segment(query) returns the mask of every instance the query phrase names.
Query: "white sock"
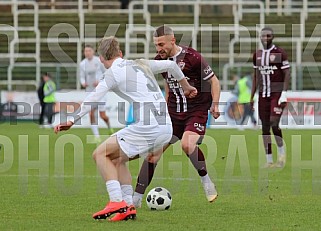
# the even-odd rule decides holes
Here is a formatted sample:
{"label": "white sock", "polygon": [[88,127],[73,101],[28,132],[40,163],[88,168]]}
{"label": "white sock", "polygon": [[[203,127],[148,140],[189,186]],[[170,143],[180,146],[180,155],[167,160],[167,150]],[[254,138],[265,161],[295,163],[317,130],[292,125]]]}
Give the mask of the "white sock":
{"label": "white sock", "polygon": [[121,202],[123,200],[122,196],[122,192],[121,187],[119,181],[115,180],[108,180],[110,181],[106,181],[106,188],[109,195],[110,201],[117,202]]}
{"label": "white sock", "polygon": [[201,180],[202,184],[207,183],[212,183],[212,182],[208,174],[204,175],[206,176],[201,176]]}
{"label": "white sock", "polygon": [[127,203],[128,206],[133,205],[133,189],[132,185],[121,185],[121,189],[122,195],[123,200]]}
{"label": "white sock", "polygon": [[268,154],[266,155],[267,163],[273,163],[273,158],[272,154]]}
{"label": "white sock", "polygon": [[135,192],[134,191],[133,197],[135,198],[142,199],[143,198],[143,194],[142,194]]}
{"label": "white sock", "polygon": [[91,128],[91,129],[93,133],[96,137],[99,137],[99,130],[98,125],[93,125],[92,123]]}
{"label": "white sock", "polygon": [[278,150],[278,156],[284,156],[285,154],[285,149],[283,145],[282,146],[277,148]]}

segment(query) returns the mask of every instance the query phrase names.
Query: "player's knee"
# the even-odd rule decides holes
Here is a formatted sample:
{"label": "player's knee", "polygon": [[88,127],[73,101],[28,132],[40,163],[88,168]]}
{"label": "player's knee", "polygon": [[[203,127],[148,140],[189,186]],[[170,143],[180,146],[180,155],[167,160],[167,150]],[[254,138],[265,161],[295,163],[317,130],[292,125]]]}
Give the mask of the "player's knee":
{"label": "player's knee", "polygon": [[278,128],[279,126],[279,121],[277,120],[271,120],[270,122],[272,129],[274,128]]}
{"label": "player's knee", "polygon": [[149,163],[153,164],[157,164],[157,163],[160,159],[161,158],[161,154],[159,155],[158,155],[151,154],[147,156],[145,160]]}
{"label": "player's knee", "polygon": [[195,149],[196,148],[196,144],[188,142],[184,142],[182,139],[181,147],[182,145],[182,150],[187,154],[188,154],[192,153]]}
{"label": "player's knee", "polygon": [[92,157],[95,162],[96,162],[98,156],[98,152],[96,150],[92,153]]}
{"label": "player's knee", "polygon": [[262,125],[262,134],[265,135],[270,135],[270,126],[268,125]]}
{"label": "player's knee", "polygon": [[117,158],[112,160],[113,163],[116,167],[120,165],[121,163],[121,162],[120,158]]}
{"label": "player's knee", "polygon": [[146,160],[150,163],[153,164],[157,164],[160,159],[160,156],[151,156]]}
{"label": "player's knee", "polygon": [[98,160],[101,155],[102,155],[104,154],[96,150],[94,150],[92,154],[92,157],[96,163],[97,159]]}
{"label": "player's knee", "polygon": [[[277,140],[279,136],[282,136],[282,133],[280,128],[277,124],[277,126],[272,126],[272,130],[274,135],[275,135],[275,136]],[[277,142],[278,144],[278,139]]]}

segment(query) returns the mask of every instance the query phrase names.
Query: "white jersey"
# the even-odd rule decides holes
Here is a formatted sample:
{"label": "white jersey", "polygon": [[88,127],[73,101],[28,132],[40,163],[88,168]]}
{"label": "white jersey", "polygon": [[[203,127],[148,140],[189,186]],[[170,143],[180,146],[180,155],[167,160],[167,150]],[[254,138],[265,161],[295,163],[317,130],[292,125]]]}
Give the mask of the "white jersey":
{"label": "white jersey", "polygon": [[117,58],[109,69],[104,73],[104,77],[99,83],[95,90],[88,95],[82,104],[81,109],[76,118],[75,122],[88,112],[89,112],[92,104],[99,101],[107,92],[111,90],[124,99],[133,104],[134,112],[134,117],[135,123],[130,125],[116,133],[117,138],[121,148],[130,157],[139,154],[145,154],[153,148],[163,146],[171,139],[172,131],[171,120],[168,111],[166,102],[154,76],[157,73],[167,72],[171,73],[173,77],[179,81],[183,79],[184,75],[179,68],[176,63],[168,60],[125,60],[121,58]]}
{"label": "white jersey", "polygon": [[100,60],[98,56],[92,56],[94,57],[90,60],[86,58],[81,61],[80,66],[80,81],[82,85],[87,84],[86,91],[89,92],[93,91],[96,86],[96,84],[103,76],[103,74],[106,70]]}
{"label": "white jersey", "polygon": [[[109,69],[107,69],[102,80],[101,79],[95,90],[88,95],[81,106],[81,110],[78,115],[80,117],[90,111],[90,104],[97,102],[109,91],[113,91],[122,98],[133,104],[136,120],[136,124],[147,124],[156,122],[155,117],[164,115],[164,111],[167,115],[167,107],[163,108],[166,103],[165,99],[157,83],[153,74],[165,72],[170,72],[179,81],[184,78],[184,74],[180,70],[174,62],[167,60],[135,60],[137,61],[129,60],[125,60],[121,58],[117,58]],[[145,113],[150,108],[149,112],[154,113],[153,116]],[[143,121],[148,119],[149,117],[150,121]]]}

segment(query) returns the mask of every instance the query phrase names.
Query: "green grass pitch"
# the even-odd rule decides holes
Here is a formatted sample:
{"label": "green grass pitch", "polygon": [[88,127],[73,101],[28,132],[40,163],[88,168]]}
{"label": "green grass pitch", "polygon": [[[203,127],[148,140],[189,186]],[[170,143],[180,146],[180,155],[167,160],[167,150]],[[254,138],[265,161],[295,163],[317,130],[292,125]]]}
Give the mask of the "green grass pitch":
{"label": "green grass pitch", "polygon": [[[321,230],[320,216],[321,208],[321,130],[283,130],[284,138],[287,148],[287,162],[284,169],[264,169],[260,167],[266,162],[259,130],[238,131],[233,129],[225,130],[208,129],[202,147],[207,159],[209,175],[215,180],[219,194],[218,200],[211,204],[207,202],[196,172],[180,149],[179,144],[175,145],[166,151],[157,168],[154,179],[148,190],[157,186],[165,187],[171,192],[173,199],[172,207],[167,211],[149,211],[145,203],[138,211],[136,221],[112,223],[107,221],[97,222],[92,219],[92,214],[104,207],[108,199],[103,183],[96,170],[91,154],[95,148],[90,129],[76,129],[56,135],[50,130],[39,129],[35,123],[19,123],[13,126],[3,122],[0,126],[0,230],[154,230],[277,230]],[[129,164],[133,177],[134,185],[141,161],[135,160]],[[276,160],[276,148],[274,144],[274,159]],[[101,133],[107,131],[101,128]]]}

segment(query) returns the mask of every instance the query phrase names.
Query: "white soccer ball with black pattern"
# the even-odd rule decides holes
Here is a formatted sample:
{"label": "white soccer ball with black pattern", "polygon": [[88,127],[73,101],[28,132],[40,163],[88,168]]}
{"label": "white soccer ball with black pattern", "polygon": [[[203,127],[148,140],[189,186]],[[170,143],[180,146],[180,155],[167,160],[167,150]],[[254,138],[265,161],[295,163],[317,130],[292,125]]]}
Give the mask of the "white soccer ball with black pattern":
{"label": "white soccer ball with black pattern", "polygon": [[170,192],[166,189],[162,187],[157,187],[152,189],[151,189],[147,195],[146,200],[147,206],[152,210],[168,210],[170,207],[172,202],[172,198]]}

